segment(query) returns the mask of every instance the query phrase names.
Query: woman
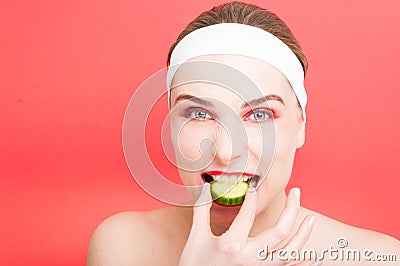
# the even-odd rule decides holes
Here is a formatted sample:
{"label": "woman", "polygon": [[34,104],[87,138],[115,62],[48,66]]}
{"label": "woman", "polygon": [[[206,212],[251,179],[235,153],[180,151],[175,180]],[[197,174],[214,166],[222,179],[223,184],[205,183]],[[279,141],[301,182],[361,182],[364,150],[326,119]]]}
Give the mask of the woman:
{"label": "woman", "polygon": [[[168,61],[170,65],[167,78],[172,135],[180,176],[187,187],[202,187],[201,192],[195,189],[190,190],[198,200],[193,208],[171,207],[145,213],[135,212],[119,214],[109,218],[100,225],[93,236],[88,252],[88,265],[286,265],[294,262],[300,265],[357,265],[376,264],[377,255],[388,254],[400,255],[400,242],[388,236],[346,225],[300,206],[300,190],[294,187],[286,197],[285,189],[290,177],[296,150],[302,146],[305,138],[306,108],[307,99],[303,83],[304,75],[307,69],[307,61],[298,43],[284,22],[267,10],[251,5],[233,2],[212,9],[202,14],[187,26],[170,50]],[[228,197],[231,190],[235,190],[239,184],[249,186],[244,201],[239,197]],[[225,193],[215,193],[215,185],[228,184]],[[343,254],[348,243],[357,254]],[[300,255],[302,250],[315,250],[310,257]],[[207,73],[199,79],[190,75]],[[385,261],[385,265],[395,265],[396,262]],[[231,200],[238,204],[231,206]],[[207,138],[212,142],[202,142]]]}

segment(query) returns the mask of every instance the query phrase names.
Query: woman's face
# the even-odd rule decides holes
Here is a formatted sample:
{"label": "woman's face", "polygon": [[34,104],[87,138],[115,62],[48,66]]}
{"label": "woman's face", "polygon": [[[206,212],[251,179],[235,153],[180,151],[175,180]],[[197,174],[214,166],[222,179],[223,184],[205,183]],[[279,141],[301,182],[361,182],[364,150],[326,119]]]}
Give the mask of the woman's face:
{"label": "woman's face", "polygon": [[[183,166],[179,171],[184,184],[188,186],[198,186],[205,182],[204,173],[214,176],[219,175],[236,178],[243,173],[262,176],[258,186],[258,195],[257,212],[260,213],[273,204],[275,198],[283,193],[291,174],[294,157],[296,149],[302,146],[304,142],[304,124],[295,94],[285,76],[272,66],[260,60],[244,56],[232,55],[211,55],[194,58],[190,61],[203,60],[210,60],[236,69],[245,75],[257,86],[262,99],[244,99],[232,91],[219,85],[203,82],[193,82],[177,86],[171,90],[171,125],[173,142],[177,159],[178,166]],[[229,215],[218,215],[218,209],[212,213],[211,218],[222,224],[230,222]]]}

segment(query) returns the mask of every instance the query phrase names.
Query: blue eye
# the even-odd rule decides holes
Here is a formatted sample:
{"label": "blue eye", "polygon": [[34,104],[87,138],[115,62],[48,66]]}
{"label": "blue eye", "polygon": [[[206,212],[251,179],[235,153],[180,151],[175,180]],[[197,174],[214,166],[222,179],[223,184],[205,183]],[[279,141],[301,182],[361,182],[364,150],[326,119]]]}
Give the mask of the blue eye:
{"label": "blue eye", "polygon": [[248,118],[249,120],[253,120],[258,122],[268,120],[273,118],[273,115],[271,111],[257,110],[256,109]]}
{"label": "blue eye", "polygon": [[190,109],[186,111],[186,116],[189,118],[199,120],[207,120],[212,119],[212,117],[207,111],[200,109],[192,110],[194,109]]}

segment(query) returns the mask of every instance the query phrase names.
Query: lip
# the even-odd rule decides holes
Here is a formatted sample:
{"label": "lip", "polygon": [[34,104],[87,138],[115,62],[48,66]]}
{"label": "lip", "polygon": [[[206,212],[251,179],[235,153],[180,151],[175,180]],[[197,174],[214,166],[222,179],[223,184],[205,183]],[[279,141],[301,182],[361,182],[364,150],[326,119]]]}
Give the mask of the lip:
{"label": "lip", "polygon": [[214,200],[213,199],[212,204],[221,208],[232,208],[239,207],[239,208],[244,204],[242,203],[241,203],[233,205],[227,205],[220,203],[218,203],[218,202]]}
{"label": "lip", "polygon": [[244,172],[231,172],[215,171],[207,171],[209,172],[204,172],[201,174],[217,175],[238,175],[249,176],[253,176],[256,174],[252,174]]}
{"label": "lip", "polygon": [[[260,175],[256,174],[252,174],[245,172],[232,172],[214,171],[209,171],[201,173],[201,180],[203,184],[207,182],[209,183],[213,181],[214,180],[207,180],[207,179],[206,175],[210,176],[221,175],[234,175],[238,176],[238,175],[250,177],[252,180],[254,179],[254,182],[249,181],[252,186],[256,188],[258,186],[260,179]],[[254,176],[255,177],[257,178],[255,180]]]}

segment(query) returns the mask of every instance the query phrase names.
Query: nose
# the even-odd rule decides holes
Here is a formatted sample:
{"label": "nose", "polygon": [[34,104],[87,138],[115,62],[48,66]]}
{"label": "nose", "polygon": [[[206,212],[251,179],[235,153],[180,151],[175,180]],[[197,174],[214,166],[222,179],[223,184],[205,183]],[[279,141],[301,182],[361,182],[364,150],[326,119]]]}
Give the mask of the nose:
{"label": "nose", "polygon": [[224,165],[230,165],[231,161],[239,157],[244,150],[244,146],[245,146],[243,142],[247,140],[246,136],[240,136],[240,131],[234,130],[228,130],[221,125],[216,126],[215,139],[215,160]]}

